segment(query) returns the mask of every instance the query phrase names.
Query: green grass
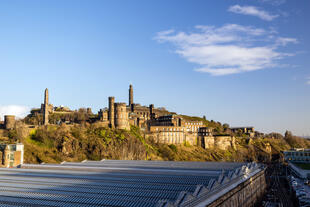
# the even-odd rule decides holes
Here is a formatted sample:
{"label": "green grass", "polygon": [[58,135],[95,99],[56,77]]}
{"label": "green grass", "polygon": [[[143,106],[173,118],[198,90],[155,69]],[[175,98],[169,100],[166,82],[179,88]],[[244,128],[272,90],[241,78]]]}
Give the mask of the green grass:
{"label": "green grass", "polygon": [[310,163],[292,163],[295,165],[300,168],[304,170],[310,170]]}

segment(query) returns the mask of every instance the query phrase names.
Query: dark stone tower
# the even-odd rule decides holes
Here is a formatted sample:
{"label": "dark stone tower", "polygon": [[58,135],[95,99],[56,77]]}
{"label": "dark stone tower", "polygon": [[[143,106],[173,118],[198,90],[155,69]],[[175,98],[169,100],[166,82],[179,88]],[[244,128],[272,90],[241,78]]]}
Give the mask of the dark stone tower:
{"label": "dark stone tower", "polygon": [[48,108],[48,99],[49,97],[48,90],[46,87],[45,92],[44,99],[43,114],[43,124],[46,125],[47,125],[49,121],[48,116],[49,115]]}
{"label": "dark stone tower", "polygon": [[114,123],[115,124],[114,120],[115,116],[114,114],[115,114],[114,104],[115,100],[115,98],[113,97],[109,97],[109,109],[108,114],[109,126],[110,128],[114,128],[115,127]]}
{"label": "dark stone tower", "polygon": [[15,126],[15,116],[13,115],[5,115],[4,118],[4,125],[5,129],[13,129]]}
{"label": "dark stone tower", "polygon": [[129,90],[129,106],[131,107],[133,104],[133,87],[130,83]]}
{"label": "dark stone tower", "polygon": [[152,104],[149,105],[150,114],[150,118],[151,120],[155,119],[154,109],[153,111],[154,108],[154,105]]}

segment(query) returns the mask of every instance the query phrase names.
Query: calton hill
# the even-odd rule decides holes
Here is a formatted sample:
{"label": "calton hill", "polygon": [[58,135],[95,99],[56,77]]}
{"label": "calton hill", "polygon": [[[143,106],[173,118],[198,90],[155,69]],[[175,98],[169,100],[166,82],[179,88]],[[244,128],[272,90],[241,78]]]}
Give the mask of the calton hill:
{"label": "calton hill", "polygon": [[132,125],[127,129],[118,129],[103,125],[98,119],[99,114],[94,114],[89,110],[82,108],[73,112],[64,108],[54,108],[60,113],[50,113],[48,119],[49,124],[43,125],[43,115],[40,113],[30,114],[23,119],[16,120],[13,126],[9,129],[0,129],[0,138],[2,143],[23,143],[25,148],[24,163],[58,163],[65,161],[97,160],[108,159],[137,160],[158,160],[181,161],[227,161],[242,162],[249,161],[264,162],[276,158],[281,157],[281,151],[293,148],[310,148],[310,140],[295,136],[291,132],[287,131],[284,135],[277,133],[264,134],[257,132],[251,137],[240,130],[232,132],[229,125],[199,117],[179,116],[195,121],[201,121],[205,127],[212,128],[215,135],[229,135],[234,137],[235,142],[233,147],[229,147],[224,150],[217,146],[211,147],[202,147],[200,142],[193,144],[186,142],[175,144],[164,143],[158,142],[154,136],[142,128]]}

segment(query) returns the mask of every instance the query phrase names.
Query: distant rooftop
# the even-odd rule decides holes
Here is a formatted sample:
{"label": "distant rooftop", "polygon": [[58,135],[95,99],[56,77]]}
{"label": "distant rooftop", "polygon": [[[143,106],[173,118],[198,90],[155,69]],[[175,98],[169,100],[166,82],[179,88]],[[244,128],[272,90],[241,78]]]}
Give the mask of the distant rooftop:
{"label": "distant rooftop", "polygon": [[153,161],[130,161],[104,160],[102,161],[64,162],[61,164],[43,164],[39,165],[29,164],[24,164],[17,168],[0,168],[0,204],[24,206],[80,206],[153,206],[190,206],[207,200],[216,199],[216,193],[220,194],[224,188],[228,188],[249,178],[253,175],[261,171],[260,166],[255,163],[199,162],[175,162]]}
{"label": "distant rooftop", "polygon": [[234,129],[245,128],[255,128],[252,126],[242,126],[240,127],[230,127],[230,129]]}

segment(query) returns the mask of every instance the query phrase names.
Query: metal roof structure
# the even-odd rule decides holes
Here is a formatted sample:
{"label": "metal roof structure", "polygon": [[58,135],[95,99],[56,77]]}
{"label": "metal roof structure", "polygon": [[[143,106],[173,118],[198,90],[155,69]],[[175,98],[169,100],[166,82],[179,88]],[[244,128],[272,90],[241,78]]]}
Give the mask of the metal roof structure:
{"label": "metal roof structure", "polygon": [[17,168],[0,168],[0,206],[39,206],[43,207],[52,206],[70,207],[75,206],[79,207],[100,206],[157,206],[161,207],[176,206],[196,206],[204,202],[204,205],[211,202],[219,196],[231,189],[237,184],[245,181],[255,174],[261,171],[261,167],[255,163],[196,162],[175,162],[153,161],[132,161],[110,160],[103,160],[101,161],[65,162],[61,164],[43,164],[39,165],[31,164],[24,164]]}

